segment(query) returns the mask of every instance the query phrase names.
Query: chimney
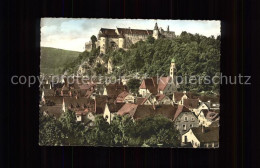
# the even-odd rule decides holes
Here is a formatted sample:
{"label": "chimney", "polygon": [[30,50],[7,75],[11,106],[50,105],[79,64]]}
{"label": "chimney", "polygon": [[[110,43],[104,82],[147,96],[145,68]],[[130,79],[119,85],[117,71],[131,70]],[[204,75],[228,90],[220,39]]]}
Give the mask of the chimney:
{"label": "chimney", "polygon": [[202,126],[202,133],[205,133],[205,129],[203,125]]}

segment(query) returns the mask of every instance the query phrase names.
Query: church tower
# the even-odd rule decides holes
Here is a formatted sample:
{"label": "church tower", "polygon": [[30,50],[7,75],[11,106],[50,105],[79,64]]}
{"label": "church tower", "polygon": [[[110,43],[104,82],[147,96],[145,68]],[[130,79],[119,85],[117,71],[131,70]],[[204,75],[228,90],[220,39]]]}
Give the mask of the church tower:
{"label": "church tower", "polygon": [[153,37],[156,39],[160,38],[159,37],[159,31],[158,26],[156,21],[155,26],[153,32]]}
{"label": "church tower", "polygon": [[175,60],[173,57],[171,61],[170,72],[170,76],[173,80],[174,79],[176,71]]}

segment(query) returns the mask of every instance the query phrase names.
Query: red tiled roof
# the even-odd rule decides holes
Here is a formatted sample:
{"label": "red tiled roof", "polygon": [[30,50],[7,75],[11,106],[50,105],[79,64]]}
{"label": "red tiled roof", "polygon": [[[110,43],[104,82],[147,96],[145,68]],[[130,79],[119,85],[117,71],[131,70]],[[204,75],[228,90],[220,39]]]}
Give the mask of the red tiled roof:
{"label": "red tiled roof", "polygon": [[46,102],[49,101],[55,103],[56,105],[64,103],[63,102],[63,97],[53,96],[45,96],[45,100]]}
{"label": "red tiled roof", "polygon": [[206,102],[211,101],[213,103],[219,103],[219,96],[214,96],[216,97],[210,96],[199,96],[199,98],[202,102]]}
{"label": "red tiled roof", "polygon": [[188,108],[195,109],[193,108],[198,108],[199,104],[199,100],[197,99],[184,99],[184,103],[183,101],[184,106],[186,106]]}
{"label": "red tiled roof", "polygon": [[175,102],[176,102],[180,101],[184,94],[183,92],[174,92],[173,95],[174,93],[174,98]]}
{"label": "red tiled roof", "polygon": [[96,100],[96,114],[102,114],[104,111],[106,102],[108,101],[108,97],[106,96],[97,95],[95,98]]}
{"label": "red tiled roof", "polygon": [[182,105],[178,105],[177,110],[174,116],[174,120],[173,118],[174,121],[179,115],[180,114],[183,112],[190,112],[190,110],[184,106]]}
{"label": "red tiled roof", "polygon": [[125,103],[111,103],[106,105],[108,105],[108,108],[111,113],[118,112],[118,110],[120,110]]}
{"label": "red tiled roof", "polygon": [[121,82],[120,84],[116,83],[117,84],[110,84],[106,86],[107,93],[108,97],[115,98],[121,93],[122,93],[122,92],[127,90],[126,87],[127,86],[124,86]]}
{"label": "red tiled roof", "polygon": [[133,104],[127,103],[128,104],[124,104],[121,109],[118,110],[117,114],[120,115],[131,114],[129,115],[133,116],[135,112],[138,105],[137,104]]}
{"label": "red tiled roof", "polygon": [[159,80],[158,89],[159,91],[163,91],[165,89],[169,82],[171,82],[171,77],[160,77]]}
{"label": "red tiled roof", "polygon": [[149,79],[144,79],[141,84],[139,88],[142,89],[148,89],[150,93],[155,94],[157,93],[157,82],[156,78],[147,78]]}
{"label": "red tiled roof", "polygon": [[125,97],[130,94],[126,91],[124,91],[118,95],[116,99],[116,102],[124,102]]}
{"label": "red tiled roof", "polygon": [[200,127],[195,127],[191,128],[191,129],[193,133],[200,142],[200,143],[204,143],[217,142],[219,141],[219,127],[205,127],[204,129],[204,133],[202,132],[202,128]]}
{"label": "red tiled roof", "polygon": [[139,98],[136,99],[136,104],[138,105],[142,105],[146,98],[137,97]]}
{"label": "red tiled roof", "polygon": [[119,33],[123,35],[127,34],[131,34],[144,35],[152,35],[153,34],[153,30],[145,30],[137,29],[133,29],[129,28],[131,29],[127,28],[117,28]]}
{"label": "red tiled roof", "polygon": [[40,111],[44,112],[44,111],[50,116],[54,116],[55,118],[59,118],[62,114],[63,110],[62,112],[62,106],[60,103],[59,105],[49,106],[42,106],[40,109]]}
{"label": "red tiled roof", "polygon": [[152,105],[138,105],[135,112],[133,116],[134,119],[136,120],[150,116],[152,116],[156,114],[154,109]]}

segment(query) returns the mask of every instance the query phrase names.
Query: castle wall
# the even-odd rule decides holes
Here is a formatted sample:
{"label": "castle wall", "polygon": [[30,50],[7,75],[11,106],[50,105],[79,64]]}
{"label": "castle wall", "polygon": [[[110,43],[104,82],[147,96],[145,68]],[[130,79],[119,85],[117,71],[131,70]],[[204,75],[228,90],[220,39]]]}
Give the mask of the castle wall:
{"label": "castle wall", "polygon": [[126,42],[125,47],[128,48],[131,46],[131,45],[136,43],[141,40],[145,41],[147,39],[148,35],[137,35],[133,34],[135,35],[125,34],[125,44]]}

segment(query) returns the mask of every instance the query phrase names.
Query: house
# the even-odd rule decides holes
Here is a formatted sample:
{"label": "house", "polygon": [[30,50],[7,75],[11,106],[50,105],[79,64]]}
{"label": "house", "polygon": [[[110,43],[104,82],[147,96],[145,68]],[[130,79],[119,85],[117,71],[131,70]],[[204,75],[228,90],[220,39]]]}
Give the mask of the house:
{"label": "house", "polygon": [[139,88],[139,91],[138,91],[141,96],[142,94],[142,97],[144,97],[148,94],[150,93],[154,95],[158,94],[157,93],[157,86],[158,88],[157,82],[157,78],[155,77],[152,78],[144,79],[141,84]]}
{"label": "house", "polygon": [[195,93],[183,91],[184,92],[174,92],[173,94],[173,98],[172,98],[174,103],[177,104],[183,105],[184,101],[184,99],[198,99],[199,97],[199,95]]}
{"label": "house", "polygon": [[141,97],[145,97],[147,94],[151,94],[155,95],[158,94],[171,95],[175,89],[175,84],[170,76],[166,77],[161,77],[159,78],[155,77],[144,79],[141,84],[139,88],[139,94],[143,96]]}
{"label": "house", "polygon": [[198,116],[199,121],[200,125],[202,125],[206,127],[209,127],[212,123],[213,122],[217,120],[219,120],[219,113],[212,111],[210,111],[206,109],[202,110],[201,110]]}
{"label": "house", "polygon": [[174,120],[173,118],[174,124],[175,126],[178,131],[182,134],[189,130],[190,128],[194,127],[198,127],[199,125],[199,121],[196,115],[192,112],[186,107],[182,105],[178,105],[178,107],[174,116]]}
{"label": "house", "polygon": [[172,100],[167,96],[163,94],[157,94],[156,96],[156,100],[157,104],[161,105],[164,104],[170,105],[173,104]]}
{"label": "house", "polygon": [[96,109],[95,113],[98,114],[103,114],[104,112],[106,103],[110,102],[109,101],[107,96],[100,95],[96,95],[95,97],[96,105]]}
{"label": "house", "polygon": [[175,90],[176,86],[175,88],[175,84],[172,78],[173,77],[167,76],[169,77],[161,77],[159,78],[158,87],[158,92],[159,94],[163,94],[169,96],[167,95],[172,95],[174,90]]}
{"label": "house", "polygon": [[135,100],[135,104],[140,105],[142,104],[145,99],[144,97],[137,97]]}
{"label": "house", "polygon": [[79,111],[75,111],[76,115],[76,120],[77,122],[90,123],[94,121],[95,119],[95,117],[92,112]]}
{"label": "house", "polygon": [[63,103],[62,108],[65,113],[66,108],[67,109],[77,112],[76,111],[93,112],[93,114],[96,110],[96,102],[95,100],[83,97],[67,97],[63,98]]}
{"label": "house", "polygon": [[220,100],[219,95],[215,96],[201,96],[199,97],[199,101],[204,103],[207,104],[208,107],[213,110],[213,109],[218,110],[220,107]]}
{"label": "house", "polygon": [[114,84],[109,84],[105,86],[103,93],[103,95],[110,97],[108,98],[112,98],[116,99],[120,93],[124,92],[122,91],[127,91],[126,85],[125,87],[122,83],[116,83]]}
{"label": "house", "polygon": [[209,109],[208,105],[202,102],[201,102],[199,106],[197,107],[199,108],[195,108],[192,110],[195,114],[196,115],[198,116],[202,109],[203,110],[209,110]]}
{"label": "house", "polygon": [[103,116],[109,124],[110,124],[114,117],[118,111],[124,104],[125,103],[106,103],[104,112]]}
{"label": "house", "polygon": [[120,116],[124,115],[128,115],[133,116],[136,110],[136,108],[139,106],[137,104],[127,103],[125,104],[118,110],[117,115],[122,115]]}
{"label": "house", "polygon": [[133,95],[126,91],[124,91],[118,95],[116,99],[116,103],[134,103],[135,99],[135,97]]}
{"label": "house", "polygon": [[41,92],[42,96],[41,94],[41,101],[44,102],[45,102],[45,98],[47,97],[51,97],[56,95],[55,94],[54,90],[50,89],[43,89]]}
{"label": "house", "polygon": [[183,105],[191,110],[196,109],[199,107],[199,99],[184,99],[183,101]]}
{"label": "house", "polygon": [[182,145],[184,145],[190,143],[192,144],[193,148],[199,148],[197,147],[204,148],[218,148],[219,146],[219,127],[212,127],[204,128],[203,126],[201,127],[193,128],[189,129],[189,131],[182,135]]}
{"label": "house", "polygon": [[50,106],[44,106],[40,107],[40,112],[44,113],[42,114],[46,116],[51,116],[57,119],[61,116],[63,112],[62,109],[62,105],[60,104],[56,105]]}
{"label": "house", "polygon": [[44,96],[44,105],[48,106],[61,105],[62,105],[63,101],[63,98],[62,97],[52,96]]}

